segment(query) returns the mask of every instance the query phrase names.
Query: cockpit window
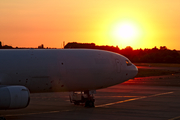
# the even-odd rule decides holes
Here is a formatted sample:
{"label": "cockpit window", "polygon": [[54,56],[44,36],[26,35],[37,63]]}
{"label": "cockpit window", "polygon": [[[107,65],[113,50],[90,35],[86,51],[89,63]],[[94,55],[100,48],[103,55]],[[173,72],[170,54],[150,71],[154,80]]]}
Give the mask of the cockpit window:
{"label": "cockpit window", "polygon": [[126,62],[127,66],[129,66],[133,64],[128,60],[126,60]]}

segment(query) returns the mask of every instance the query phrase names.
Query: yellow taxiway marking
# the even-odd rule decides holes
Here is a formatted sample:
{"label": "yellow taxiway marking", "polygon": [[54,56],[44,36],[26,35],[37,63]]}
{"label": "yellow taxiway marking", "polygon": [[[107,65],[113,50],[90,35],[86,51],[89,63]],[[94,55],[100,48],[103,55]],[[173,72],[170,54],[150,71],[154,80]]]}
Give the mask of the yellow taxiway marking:
{"label": "yellow taxiway marking", "polygon": [[72,110],[62,110],[60,111],[50,111],[44,112],[30,113],[18,114],[14,114],[4,115],[5,117],[10,116],[21,116],[28,115],[32,115],[45,114],[55,113],[62,112],[67,112]]}
{"label": "yellow taxiway marking", "polygon": [[95,96],[95,98],[99,98],[106,97],[104,98],[111,97],[120,97],[124,98],[127,97],[125,98],[130,97],[139,97],[137,96]]}
{"label": "yellow taxiway marking", "polygon": [[162,95],[171,94],[174,92],[168,92],[164,93],[161,93],[148,96],[145,96],[134,98],[121,101],[119,101],[111,103],[104,104],[100,105],[96,105],[95,107],[101,107],[113,105],[127,102],[137,100],[146,98],[151,97],[159,96]]}
{"label": "yellow taxiway marking", "polygon": [[19,114],[15,114],[3,115],[6,116],[18,116],[31,115],[44,114],[53,113],[57,113],[61,111],[49,111],[47,112],[43,112],[31,113]]}
{"label": "yellow taxiway marking", "polygon": [[178,117],[175,117],[167,120],[178,120],[180,117],[179,115]]}
{"label": "yellow taxiway marking", "polygon": [[[136,100],[142,99],[150,97],[160,96],[161,95],[171,94],[174,92],[167,92],[165,93],[161,93],[148,96],[144,96],[130,99],[125,100],[116,102],[104,104],[95,106],[95,107],[99,107],[110,106],[111,105],[123,103]],[[15,114],[3,115],[6,116],[18,116],[31,115],[44,114],[57,113],[62,111],[46,111],[48,112],[44,112],[30,113],[19,114]],[[179,118],[180,118],[180,116],[176,117],[168,120],[175,120]],[[61,110],[64,111],[72,111],[70,110]]]}

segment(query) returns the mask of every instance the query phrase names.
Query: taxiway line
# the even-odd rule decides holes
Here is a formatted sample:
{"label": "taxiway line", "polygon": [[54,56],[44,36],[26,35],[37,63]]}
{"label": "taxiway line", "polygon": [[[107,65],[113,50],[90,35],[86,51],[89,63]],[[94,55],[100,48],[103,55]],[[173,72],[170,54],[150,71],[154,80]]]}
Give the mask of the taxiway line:
{"label": "taxiway line", "polygon": [[42,112],[36,113],[31,113],[19,114],[15,114],[3,115],[7,117],[8,116],[18,116],[31,115],[43,114],[54,113],[61,112],[59,111],[50,111],[46,112]]}
{"label": "taxiway line", "polygon": [[137,100],[146,98],[151,97],[159,96],[168,94],[172,94],[174,92],[164,92],[166,93],[161,93],[148,96],[144,96],[136,98],[129,99],[121,101],[110,103],[99,105],[94,106],[96,107],[103,107],[113,105],[127,102]]}
{"label": "taxiway line", "polygon": [[178,117],[175,117],[167,120],[176,120],[177,119],[178,120],[180,117],[179,115]]}

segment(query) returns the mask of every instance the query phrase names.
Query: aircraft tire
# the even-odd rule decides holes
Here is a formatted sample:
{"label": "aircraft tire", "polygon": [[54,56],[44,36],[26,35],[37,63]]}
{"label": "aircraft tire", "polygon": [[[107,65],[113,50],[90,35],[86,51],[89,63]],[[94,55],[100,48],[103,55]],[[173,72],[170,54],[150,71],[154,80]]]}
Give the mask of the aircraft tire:
{"label": "aircraft tire", "polygon": [[81,103],[76,101],[75,100],[74,105],[79,105]]}
{"label": "aircraft tire", "polygon": [[0,117],[0,120],[7,120],[3,117]]}
{"label": "aircraft tire", "polygon": [[85,103],[85,107],[90,107],[88,108],[92,107],[96,107],[94,105],[94,101],[90,100],[87,100]]}

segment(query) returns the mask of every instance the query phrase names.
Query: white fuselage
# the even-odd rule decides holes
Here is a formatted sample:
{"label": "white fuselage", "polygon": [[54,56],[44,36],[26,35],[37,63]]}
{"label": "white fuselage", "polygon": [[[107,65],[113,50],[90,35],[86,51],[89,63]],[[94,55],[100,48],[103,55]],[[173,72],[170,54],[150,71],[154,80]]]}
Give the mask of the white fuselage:
{"label": "white fuselage", "polygon": [[93,90],[108,87],[117,84],[121,83],[129,79],[134,77],[137,73],[137,68],[133,64],[127,65],[127,61],[130,61],[125,57],[116,53],[99,50],[85,49],[40,49],[23,49],[21,50],[0,50],[0,86],[5,85],[20,85],[25,86],[32,92],[43,92],[66,91],[76,91]]}

